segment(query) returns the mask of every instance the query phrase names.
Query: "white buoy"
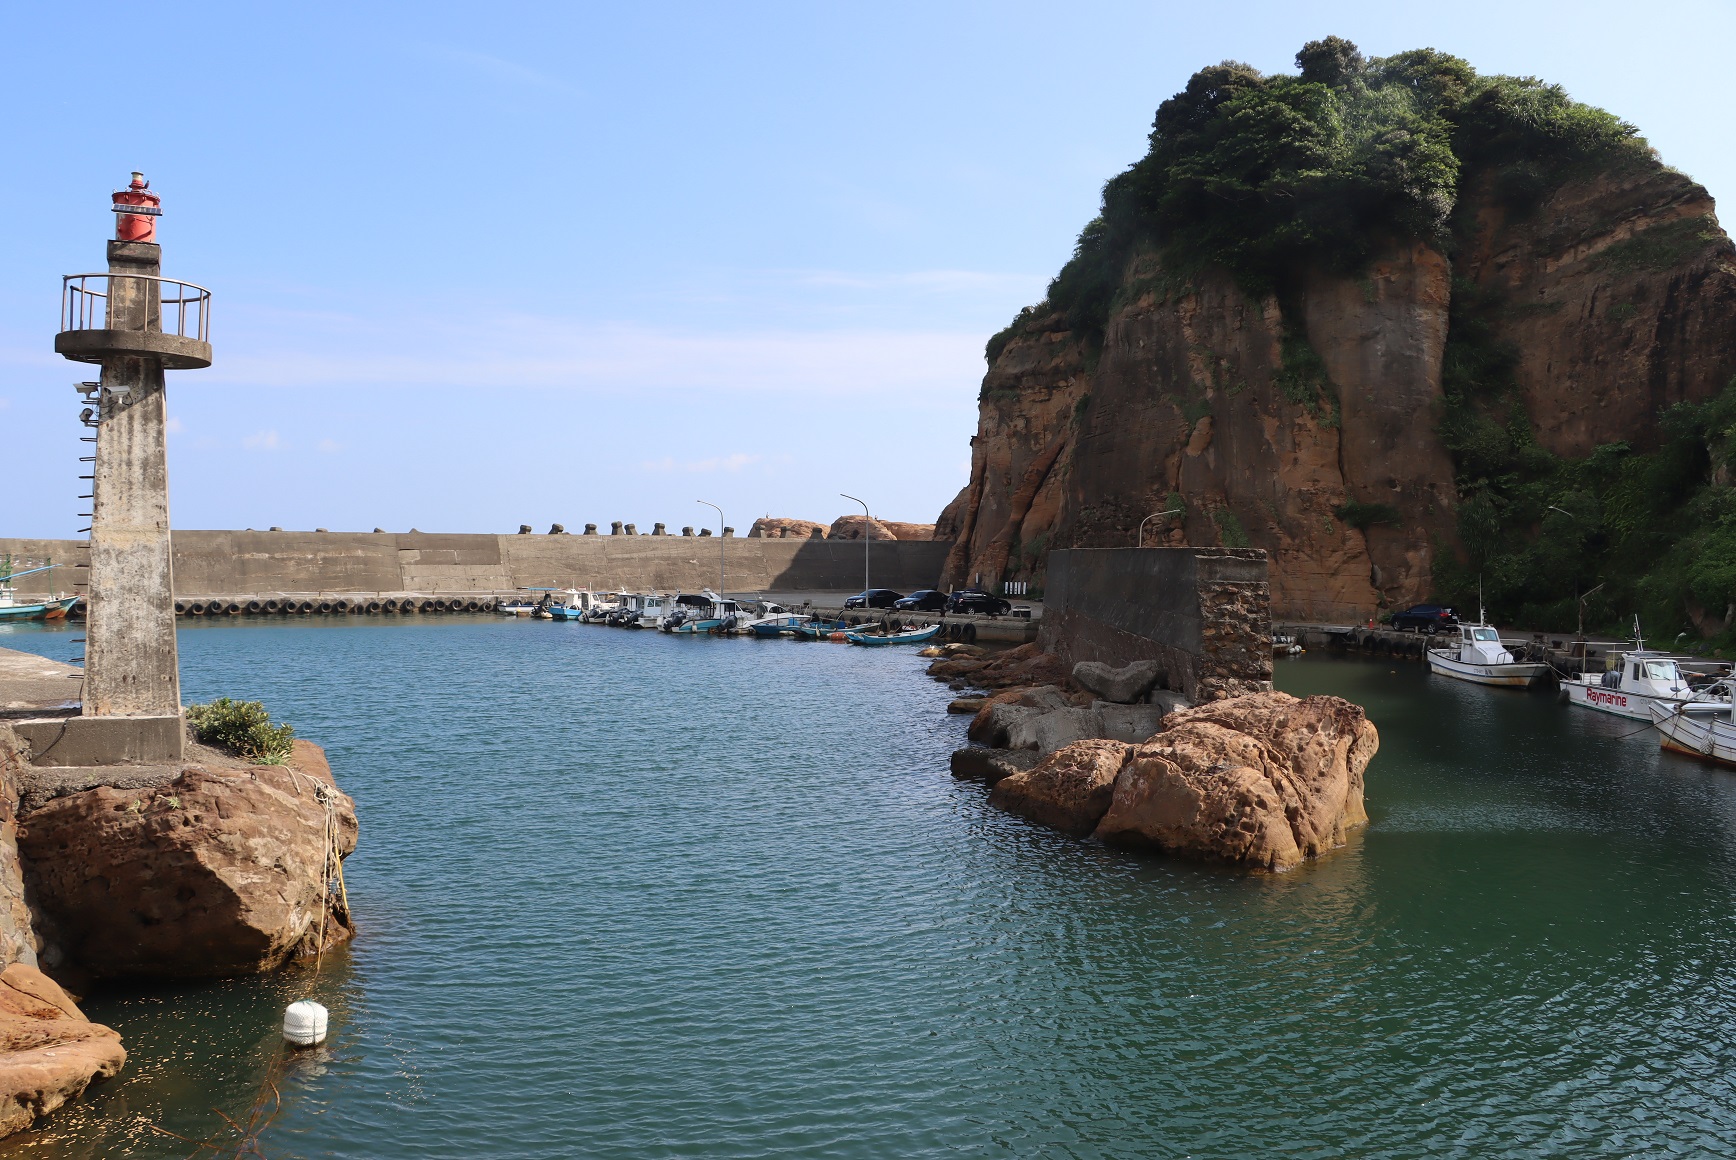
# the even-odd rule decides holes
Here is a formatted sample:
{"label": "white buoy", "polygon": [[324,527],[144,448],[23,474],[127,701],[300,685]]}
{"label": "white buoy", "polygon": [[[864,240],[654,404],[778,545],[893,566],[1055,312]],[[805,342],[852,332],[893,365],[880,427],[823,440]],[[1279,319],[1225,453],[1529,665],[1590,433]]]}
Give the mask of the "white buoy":
{"label": "white buoy", "polygon": [[303,999],[289,1004],[284,1014],[283,1033],[285,1041],[295,1047],[311,1047],[322,1043],[327,1036],[328,1022],[328,1011],[324,1006],[312,1000]]}

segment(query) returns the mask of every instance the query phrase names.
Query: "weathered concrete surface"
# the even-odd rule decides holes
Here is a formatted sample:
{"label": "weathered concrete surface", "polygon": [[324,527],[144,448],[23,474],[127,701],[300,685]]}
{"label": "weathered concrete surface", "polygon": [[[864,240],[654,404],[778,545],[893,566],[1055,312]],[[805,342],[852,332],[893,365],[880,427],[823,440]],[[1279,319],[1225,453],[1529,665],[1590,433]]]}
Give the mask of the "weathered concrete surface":
{"label": "weathered concrete surface", "polygon": [[89,1021],[67,993],[33,966],[15,961],[0,972],[0,1137],[20,1131],[82,1093],[92,1080],[114,1076],[125,1063],[126,1054],[117,1031]]}
{"label": "weathered concrete surface", "polygon": [[16,734],[29,746],[31,763],[38,766],[119,766],[178,762],[184,753],[185,721],[178,713],[172,716],[65,716],[37,719],[25,718],[13,719],[10,723]]}
{"label": "weathered concrete surface", "polygon": [[1120,666],[1152,660],[1164,668],[1160,686],[1179,692],[1194,702],[1269,690],[1272,671],[1270,603],[1266,552],[1253,549],[1161,548],[1059,550],[1050,554],[1044,615],[1038,645],[1064,662],[1068,672],[1081,660]]}
{"label": "weathered concrete surface", "polygon": [[[180,702],[169,531],[164,372],[159,360],[121,355],[102,359],[100,419],[95,454],[88,574],[84,715],[104,717],[165,717],[179,714]],[[106,325],[113,331],[160,331],[159,283],[135,279],[110,278]],[[151,243],[110,241],[107,254],[111,274],[159,275],[161,248]]]}
{"label": "weathered concrete surface", "polygon": [[76,712],[81,702],[84,672],[78,667],[18,651],[0,648],[0,719],[20,717],[38,717]]}
{"label": "weathered concrete surface", "polygon": [[[510,591],[520,587],[587,587],[592,589],[689,590],[717,586],[721,542],[730,592],[855,591],[861,588],[864,550],[861,541],[608,535],[510,535],[198,531],[173,532],[175,593],[183,598],[281,592],[453,593]],[[875,541],[869,549],[872,583],[905,592],[934,586],[949,545],[925,540]],[[73,564],[90,559],[81,541],[0,539],[0,552]],[[21,580],[21,590],[45,592],[66,585],[58,570]]]}

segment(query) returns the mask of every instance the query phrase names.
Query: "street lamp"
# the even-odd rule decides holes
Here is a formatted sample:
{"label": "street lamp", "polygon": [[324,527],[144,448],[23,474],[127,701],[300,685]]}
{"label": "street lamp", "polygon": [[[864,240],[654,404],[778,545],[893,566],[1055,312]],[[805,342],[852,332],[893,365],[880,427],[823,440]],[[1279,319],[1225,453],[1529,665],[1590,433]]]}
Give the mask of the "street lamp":
{"label": "street lamp", "polygon": [[720,507],[707,501],[696,501],[705,506],[711,506],[718,512],[719,520],[720,564],[720,586],[718,591],[720,598],[726,595],[725,588],[725,567],[723,535],[724,528],[723,513]]}
{"label": "street lamp", "polygon": [[1154,513],[1146,517],[1142,522],[1139,528],[1139,538],[1136,546],[1143,547],[1143,534],[1145,526],[1153,519],[1174,515],[1183,514],[1185,509],[1173,509],[1169,511]]}
{"label": "street lamp", "polygon": [[864,565],[864,601],[866,605],[869,588],[869,542],[871,538],[871,518],[868,506],[864,500],[844,493],[839,493],[842,497],[861,504],[864,509],[865,520],[864,527],[865,558]]}

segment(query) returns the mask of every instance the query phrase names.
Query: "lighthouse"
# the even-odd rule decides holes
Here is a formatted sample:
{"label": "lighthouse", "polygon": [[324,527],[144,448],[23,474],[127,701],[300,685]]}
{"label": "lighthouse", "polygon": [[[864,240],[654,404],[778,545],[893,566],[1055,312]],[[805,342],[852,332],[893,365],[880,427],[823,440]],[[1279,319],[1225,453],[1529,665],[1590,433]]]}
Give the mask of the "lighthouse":
{"label": "lighthouse", "polygon": [[112,755],[108,760],[177,761],[183,754],[183,736],[173,598],[166,446],[165,371],[207,368],[212,357],[209,335],[210,294],[204,287],[163,277],[156,233],[163,206],[141,173],[134,172],[129,187],[112,194],[116,235],[107,244],[107,272],[65,275],[56,351],[72,361],[100,366],[100,379],[77,385],[87,405],[83,413],[90,506],[85,674],[79,733],[93,743],[75,748]]}

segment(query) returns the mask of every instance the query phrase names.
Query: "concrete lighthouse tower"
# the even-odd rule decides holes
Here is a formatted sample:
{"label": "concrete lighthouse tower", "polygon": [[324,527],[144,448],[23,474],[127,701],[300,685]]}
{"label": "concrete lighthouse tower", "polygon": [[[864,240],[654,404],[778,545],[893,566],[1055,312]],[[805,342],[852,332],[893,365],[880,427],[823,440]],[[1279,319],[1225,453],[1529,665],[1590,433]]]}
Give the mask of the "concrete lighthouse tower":
{"label": "concrete lighthouse tower", "polygon": [[107,246],[108,272],[65,276],[63,283],[62,318],[54,349],[71,360],[101,365],[100,381],[78,386],[90,404],[83,417],[95,433],[91,472],[86,657],[82,711],[74,732],[113,760],[176,761],[182,756],[183,737],[173,599],[166,451],[165,371],[208,367],[212,357],[208,333],[210,294],[203,287],[163,278],[155,227],[162,205],[141,174],[134,172],[129,188],[112,194],[117,231]]}

